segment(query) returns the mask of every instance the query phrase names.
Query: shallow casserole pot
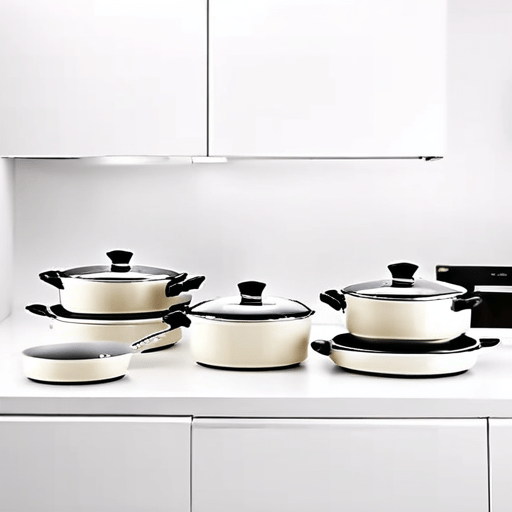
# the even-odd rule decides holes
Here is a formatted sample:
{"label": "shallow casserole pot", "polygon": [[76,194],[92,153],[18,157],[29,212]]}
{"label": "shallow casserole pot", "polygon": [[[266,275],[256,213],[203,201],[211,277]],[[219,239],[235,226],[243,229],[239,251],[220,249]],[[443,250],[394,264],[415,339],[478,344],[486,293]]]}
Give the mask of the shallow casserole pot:
{"label": "shallow casserole pot", "polygon": [[61,304],[68,312],[90,314],[127,313],[137,313],[165,311],[178,301],[177,297],[183,292],[199,288],[205,278],[202,275],[187,279],[187,274],[154,267],[129,265],[133,253],[121,250],[115,250],[107,253],[112,265],[99,265],[74,268],[62,271],[53,269],[39,274],[40,279],[58,289]]}
{"label": "shallow casserole pot", "polygon": [[276,297],[261,297],[266,284],[255,281],[247,281],[238,284],[240,295],[202,302],[190,308],[188,312],[192,319],[190,334],[190,340],[192,355],[198,363],[209,366],[238,369],[257,369],[280,368],[299,364],[307,358],[312,310],[298,301]]}
{"label": "shallow casserole pot", "polygon": [[403,262],[389,265],[392,278],[383,280],[362,283],[349,286],[341,290],[329,290],[319,295],[320,299],[335,309],[346,311],[346,326],[349,332],[359,337],[373,339],[413,340],[445,340],[452,339],[464,333],[470,328],[471,310],[482,302],[481,298],[474,294],[469,294],[465,288],[440,281],[429,281],[412,277],[419,267],[411,263]]}
{"label": "shallow casserole pot", "polygon": [[[159,330],[162,325],[163,316],[174,311],[182,311],[191,303],[191,294],[181,294],[178,302],[172,306],[165,312],[129,314],[105,314],[89,315],[69,312],[60,305],[47,306],[40,304],[33,304],[26,306],[26,310],[36,315],[50,318],[50,327],[57,342],[71,340],[78,342],[109,340],[115,342],[132,343]],[[175,344],[182,338],[182,332],[179,327],[163,333],[157,341],[153,342],[148,350],[162,349]]]}
{"label": "shallow casserole pot", "polygon": [[362,373],[408,377],[429,377],[455,375],[465,372],[474,366],[480,349],[497,345],[500,340],[494,338],[477,340],[463,334],[451,340],[428,344],[408,344],[393,342],[380,342],[359,338],[347,332],[334,337],[331,341],[319,340],[312,342],[311,347],[320,354],[329,356],[335,364],[347,370]]}

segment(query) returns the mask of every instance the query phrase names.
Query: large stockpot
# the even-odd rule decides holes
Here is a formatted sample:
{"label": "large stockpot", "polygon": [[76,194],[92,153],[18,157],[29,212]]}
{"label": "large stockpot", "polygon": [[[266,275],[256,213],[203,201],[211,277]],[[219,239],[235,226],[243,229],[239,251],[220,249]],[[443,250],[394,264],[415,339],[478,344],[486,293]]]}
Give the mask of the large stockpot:
{"label": "large stockpot", "polygon": [[62,271],[53,269],[39,274],[40,279],[58,289],[61,305],[68,311],[76,313],[90,314],[163,312],[179,301],[178,296],[181,292],[199,288],[205,278],[200,275],[187,280],[187,274],[154,267],[129,265],[133,253],[121,250],[115,250],[107,253],[112,265],[99,265],[74,268]]}
{"label": "large stockpot", "polygon": [[256,281],[247,281],[238,284],[240,295],[202,302],[190,308],[188,312],[192,319],[190,334],[191,351],[195,361],[203,365],[225,368],[242,369],[262,369],[287,367],[299,364],[307,358],[309,338],[311,326],[311,316],[314,312],[305,305],[295,300],[273,297],[261,297],[266,284]]}
{"label": "large stockpot", "polygon": [[419,267],[411,263],[404,262],[388,265],[392,278],[351,285],[341,290],[329,290],[319,295],[320,299],[335,309],[346,311],[346,326],[349,332],[359,337],[374,339],[387,339],[420,341],[436,341],[452,339],[464,333],[470,328],[471,310],[482,302],[481,298],[474,294],[469,294],[465,288],[443,282],[414,279],[414,274]]}
{"label": "large stockpot", "polygon": [[[88,315],[69,312],[60,305],[47,306],[39,304],[26,305],[26,310],[34,314],[50,318],[49,326],[52,330],[53,336],[57,342],[69,341],[82,342],[109,340],[113,342],[132,343],[159,330],[162,325],[163,313],[116,314]],[[161,335],[158,340],[154,341],[147,350],[161,349],[174,345],[182,338],[182,330],[178,327]],[[192,299],[190,294],[180,294],[180,302],[171,307],[165,314],[175,311],[183,311]]]}

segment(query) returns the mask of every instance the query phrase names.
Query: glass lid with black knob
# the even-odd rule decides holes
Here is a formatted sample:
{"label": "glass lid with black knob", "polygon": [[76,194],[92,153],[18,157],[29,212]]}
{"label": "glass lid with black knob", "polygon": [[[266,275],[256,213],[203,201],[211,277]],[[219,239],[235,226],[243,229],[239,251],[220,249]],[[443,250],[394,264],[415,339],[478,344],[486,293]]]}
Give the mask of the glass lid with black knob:
{"label": "glass lid with black knob", "polygon": [[246,281],[238,284],[239,295],[219,298],[202,302],[190,308],[189,313],[194,316],[225,321],[256,321],[289,320],[307,318],[315,312],[297,300],[262,295],[267,284],[257,281]]}
{"label": "glass lid with black knob", "polygon": [[59,277],[68,277],[91,280],[92,281],[114,281],[116,282],[156,280],[164,280],[178,276],[186,277],[186,274],[180,274],[172,270],[165,269],[147,266],[131,266],[130,263],[133,253],[125,250],[114,250],[106,253],[111,262],[111,265],[99,265],[79,267],[70,269],[63,271],[58,271]]}
{"label": "glass lid with black knob", "polygon": [[431,281],[420,278],[414,278],[414,274],[419,267],[413,263],[405,262],[401,262],[387,265],[391,274],[391,278],[376,281],[372,281],[350,285],[342,289],[343,293],[360,297],[380,299],[422,300],[454,297],[465,293],[468,291],[463,287],[439,281]]}

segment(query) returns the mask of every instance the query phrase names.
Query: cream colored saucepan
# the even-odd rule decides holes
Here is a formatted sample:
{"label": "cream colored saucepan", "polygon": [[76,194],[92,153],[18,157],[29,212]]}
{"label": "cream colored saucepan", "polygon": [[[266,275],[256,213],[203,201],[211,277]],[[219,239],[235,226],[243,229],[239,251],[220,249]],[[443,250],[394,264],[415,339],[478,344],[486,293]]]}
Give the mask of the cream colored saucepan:
{"label": "cream colored saucepan", "polygon": [[107,341],[55,344],[32,347],[22,351],[23,369],[27,378],[39,382],[61,384],[106,382],[122,378],[127,372],[132,355],[137,353],[144,347],[159,340],[161,336],[171,330],[190,326],[190,319],[182,312],[176,311],[163,316],[162,321],[168,326],[129,345],[117,342]]}

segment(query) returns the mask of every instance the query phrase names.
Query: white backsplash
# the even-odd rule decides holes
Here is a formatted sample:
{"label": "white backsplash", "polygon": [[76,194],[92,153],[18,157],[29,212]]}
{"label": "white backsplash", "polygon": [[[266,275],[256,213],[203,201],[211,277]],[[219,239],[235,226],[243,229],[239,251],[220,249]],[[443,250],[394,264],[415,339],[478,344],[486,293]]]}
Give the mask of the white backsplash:
{"label": "white backsplash", "polygon": [[0,159],[0,321],[7,317],[11,311],[12,291],[13,241],[13,185],[14,181],[13,164],[12,160],[4,159]]}
{"label": "white backsplash", "polygon": [[134,251],[133,263],[168,267],[208,277],[196,299],[236,293],[236,283],[247,278],[266,281],[268,294],[297,298],[317,310],[316,323],[340,322],[341,316],[319,302],[318,294],[326,289],[387,276],[386,264],[403,258],[420,264],[418,275],[433,279],[436,263],[512,265],[512,124],[510,83],[512,76],[512,8],[507,0],[493,0],[491,4],[465,0],[449,1],[448,74],[448,153],[443,161],[431,162],[408,160],[285,161],[231,160],[226,164],[208,165],[116,167],[100,166],[79,160],[17,161],[15,169],[15,279],[15,304],[18,309],[30,302],[56,303],[57,291],[37,279],[38,272],[106,262],[105,252],[116,247]]}

